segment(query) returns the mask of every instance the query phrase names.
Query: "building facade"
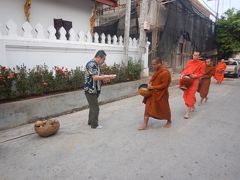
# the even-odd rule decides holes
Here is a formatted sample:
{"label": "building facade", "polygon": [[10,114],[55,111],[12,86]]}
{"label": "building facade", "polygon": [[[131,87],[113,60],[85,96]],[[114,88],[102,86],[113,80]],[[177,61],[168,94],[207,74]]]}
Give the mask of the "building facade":
{"label": "building facade", "polygon": [[[93,57],[97,50],[102,49],[106,51],[107,55],[107,61],[109,65],[116,63],[121,64],[124,59],[124,44],[122,36],[112,35],[100,33],[91,33],[91,29],[90,20],[93,16],[93,11],[96,3],[101,4],[115,6],[119,4],[114,0],[67,0],[13,0],[9,1],[0,1],[0,10],[1,14],[0,19],[0,64],[8,67],[12,67],[23,64],[30,68],[45,64],[50,67],[59,66],[63,66],[69,68],[74,68],[77,66],[83,67],[87,61]],[[138,50],[138,41],[134,38],[129,38],[129,57],[134,60],[142,59],[143,61],[147,61],[147,56],[139,57]],[[147,74],[147,67],[145,67],[146,76]],[[63,26],[59,25],[63,22]],[[29,16],[27,20],[27,15]]]}

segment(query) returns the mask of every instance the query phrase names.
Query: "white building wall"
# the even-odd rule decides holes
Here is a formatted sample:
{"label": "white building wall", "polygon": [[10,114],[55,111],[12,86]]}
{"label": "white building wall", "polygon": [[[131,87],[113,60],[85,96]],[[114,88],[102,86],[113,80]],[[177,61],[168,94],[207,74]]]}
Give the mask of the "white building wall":
{"label": "white building wall", "polygon": [[[96,43],[86,43],[63,41],[55,40],[57,41],[48,41],[46,40],[41,42],[33,40],[12,40],[8,39],[0,40],[4,45],[5,51],[1,52],[6,54],[5,64],[3,58],[0,58],[0,65],[4,65],[11,68],[23,64],[30,68],[36,67],[36,65],[41,65],[46,64],[49,68],[53,68],[55,66],[65,67],[70,69],[74,69],[78,66],[79,67],[84,67],[87,62],[92,59],[97,51],[101,49],[105,51],[107,55],[106,60],[106,65],[113,65],[114,63],[121,64],[123,60],[124,56],[123,50],[123,46],[110,44],[112,45]],[[135,60],[138,60],[138,47],[133,47],[129,49],[129,56]]]}
{"label": "white building wall", "polygon": [[[90,30],[90,19],[93,5],[93,1],[89,0],[32,0],[30,11],[30,23],[34,26],[40,22],[46,28],[53,24],[53,18],[61,18],[65,20],[72,21],[74,29],[79,31],[81,30],[86,32]],[[18,27],[22,25],[25,21],[24,6],[26,0],[0,0],[0,23],[1,25],[0,30],[4,34],[6,34],[5,23],[10,19],[14,20]],[[18,34],[22,33],[18,29]]]}
{"label": "white building wall", "polygon": [[0,25],[1,23],[0,31],[2,31],[2,34],[6,34],[6,32],[5,23],[10,19],[14,19],[17,25],[22,25],[24,21],[25,23],[24,6],[24,0],[0,0]]}
{"label": "white building wall", "polygon": [[[102,34],[100,35],[96,33],[92,36],[90,32],[86,33],[82,31],[78,32],[73,29],[70,30],[70,41],[66,40],[66,32],[63,27],[60,30],[60,40],[56,40],[55,34],[56,30],[52,27],[47,29],[42,29],[39,22],[38,26],[35,37],[32,32],[34,29],[30,23],[26,22],[22,26],[21,35],[16,34],[17,28],[14,21],[9,21],[6,23],[8,28],[7,35],[2,35],[0,30],[0,65],[6,66],[12,68],[18,65],[24,65],[28,68],[33,68],[39,65],[46,64],[50,68],[57,66],[64,67],[70,69],[74,69],[77,67],[84,67],[87,61],[93,58],[96,52],[101,49],[106,51],[107,55],[107,65],[113,65],[114,63],[121,64],[124,59],[124,46],[123,37],[112,36]],[[136,60],[142,59],[144,68],[143,73],[144,76],[148,76],[148,50],[149,44],[146,45],[146,52],[140,59],[139,54],[139,48],[138,41],[135,39],[129,38],[129,58]],[[42,36],[42,31],[48,32],[48,36]]]}
{"label": "white building wall", "polygon": [[[0,0],[0,65],[11,67],[24,64],[29,68],[33,68],[37,65],[43,65],[44,63],[50,68],[57,66],[63,66],[69,68],[74,68],[77,66],[84,66],[95,54],[97,50],[102,49],[106,51],[107,55],[107,64],[111,65],[115,63],[121,63],[124,58],[124,50],[122,37],[113,37],[105,36],[106,40],[103,44],[99,35],[93,38],[89,32],[90,28],[89,21],[93,4],[93,1],[89,0],[32,0],[32,3],[30,11],[30,24],[25,22],[24,6],[25,0]],[[70,37],[70,42],[65,39],[64,29],[61,33],[62,40],[55,40],[55,30],[53,27],[49,28],[49,26],[53,26],[53,18],[60,18],[73,22],[73,28]],[[129,38],[129,56],[135,60],[139,60],[139,50],[137,40]],[[146,53],[142,58],[144,66],[144,74],[148,76],[148,68],[147,64],[148,60],[148,45],[146,45]],[[43,29],[36,33],[35,29],[37,24],[39,30],[39,24],[43,25]],[[25,29],[22,28],[23,24]],[[8,24],[8,30],[6,27]]]}

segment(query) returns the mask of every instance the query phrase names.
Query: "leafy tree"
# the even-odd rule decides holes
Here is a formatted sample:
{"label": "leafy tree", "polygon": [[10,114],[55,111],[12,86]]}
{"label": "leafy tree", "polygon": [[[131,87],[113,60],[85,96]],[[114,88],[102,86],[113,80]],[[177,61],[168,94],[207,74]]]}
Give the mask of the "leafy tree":
{"label": "leafy tree", "polygon": [[217,22],[216,37],[218,50],[220,54],[220,56],[227,58],[236,53],[239,53],[240,51],[240,10],[236,11],[235,9],[230,9],[225,12],[225,13]]}

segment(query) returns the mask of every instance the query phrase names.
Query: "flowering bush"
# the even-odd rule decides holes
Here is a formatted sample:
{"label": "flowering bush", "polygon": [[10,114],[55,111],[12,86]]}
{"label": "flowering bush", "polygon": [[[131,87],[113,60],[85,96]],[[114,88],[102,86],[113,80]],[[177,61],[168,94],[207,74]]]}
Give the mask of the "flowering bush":
{"label": "flowering bush", "polygon": [[135,80],[140,79],[140,77],[142,66],[140,62],[141,61],[135,62],[134,61],[130,59],[128,62],[128,64],[125,68],[125,75],[128,80]]}
{"label": "flowering bush", "polygon": [[116,74],[116,80],[115,78],[112,82],[114,83],[130,81],[136,80],[140,79],[141,69],[142,69],[141,62],[139,61],[134,61],[131,59],[130,58],[126,67],[124,64],[116,64],[115,62],[113,66],[103,66],[101,70],[103,74]]}
{"label": "flowering bush", "polygon": [[49,71],[47,66],[45,65],[39,65],[32,69],[29,69],[27,75],[28,79],[29,93],[27,94],[34,95],[41,95],[48,92],[54,91],[54,80],[53,71]]}
{"label": "flowering bush", "polygon": [[15,71],[16,78],[16,82],[15,85],[18,90],[17,94],[20,96],[26,96],[28,93],[28,86],[29,86],[28,82],[27,71],[25,66],[24,65],[20,66],[15,66],[17,67],[12,69]]}
{"label": "flowering bush", "polygon": [[[56,66],[51,70],[45,65],[39,65],[31,69],[27,69],[25,65],[21,65],[11,69],[0,65],[0,100],[13,99],[15,98],[33,96],[65,91],[75,90],[83,88],[84,84],[84,70],[79,67],[70,70],[64,67],[60,67]],[[101,70],[103,74],[116,74],[118,77],[111,82],[115,83],[127,81],[136,80],[140,78],[141,68],[140,62],[135,62],[130,59],[127,66],[116,64],[112,66],[102,66]]]}
{"label": "flowering bush", "polygon": [[14,96],[14,92],[12,90],[13,84],[14,78],[15,80],[15,75],[13,71],[10,69],[4,66],[1,66],[0,64],[0,94],[1,98],[3,95],[3,97],[10,98],[12,96]]}
{"label": "flowering bush", "polygon": [[56,91],[67,90],[71,89],[70,85],[69,87],[70,81],[71,71],[68,71],[68,69],[63,67],[59,67],[55,66],[54,68],[55,74],[54,88]]}
{"label": "flowering bush", "polygon": [[82,68],[78,67],[76,69],[72,70],[71,71],[70,76],[70,80],[69,82],[72,89],[73,90],[75,90],[83,88],[84,84],[84,71],[80,69]]}

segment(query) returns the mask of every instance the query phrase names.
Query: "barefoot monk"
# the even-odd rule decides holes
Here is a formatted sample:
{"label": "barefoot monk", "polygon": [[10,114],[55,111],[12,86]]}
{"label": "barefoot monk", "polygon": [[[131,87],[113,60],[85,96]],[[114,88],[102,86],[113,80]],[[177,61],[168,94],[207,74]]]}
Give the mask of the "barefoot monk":
{"label": "barefoot monk", "polygon": [[151,63],[154,73],[148,85],[148,89],[152,92],[151,96],[145,99],[145,107],[144,120],[143,124],[139,129],[139,130],[143,130],[147,128],[148,126],[149,117],[162,120],[167,120],[167,122],[164,127],[169,128],[171,125],[171,113],[169,104],[168,100],[169,98],[169,94],[168,89],[171,82],[171,75],[169,71],[162,65],[162,61],[158,58],[154,58]]}
{"label": "barefoot monk", "polygon": [[206,68],[205,72],[200,81],[198,92],[200,93],[201,100],[200,103],[202,104],[203,102],[207,102],[208,98],[208,94],[211,82],[211,78],[214,74],[214,68],[211,64],[211,59],[206,59],[205,64],[206,62]]}
{"label": "barefoot monk", "polygon": [[181,78],[185,77],[183,76],[187,76],[192,79],[193,79],[193,83],[192,84],[189,88],[184,91],[183,96],[186,107],[187,105],[187,110],[184,116],[185,119],[188,119],[190,115],[190,112],[194,111],[195,107],[196,99],[195,94],[198,88],[199,80],[200,77],[204,74],[205,70],[205,63],[203,62],[199,59],[200,55],[201,54],[197,51],[196,50],[193,54],[193,59],[188,60],[188,61],[185,68],[182,73]]}
{"label": "barefoot monk", "polygon": [[218,83],[220,85],[222,82],[224,78],[224,72],[226,68],[226,64],[224,63],[224,59],[221,59],[216,66],[215,75],[214,76],[217,81],[217,85]]}

